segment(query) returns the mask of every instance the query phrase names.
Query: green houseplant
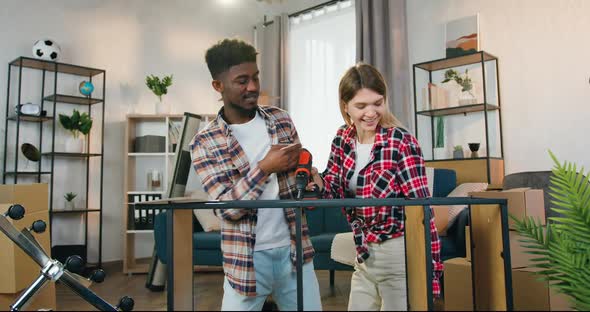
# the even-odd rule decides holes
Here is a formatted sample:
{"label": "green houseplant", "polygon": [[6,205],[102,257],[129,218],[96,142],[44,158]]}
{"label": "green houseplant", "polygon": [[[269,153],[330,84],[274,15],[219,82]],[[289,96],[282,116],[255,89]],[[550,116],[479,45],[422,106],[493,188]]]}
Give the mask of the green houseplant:
{"label": "green houseplant", "polygon": [[461,145],[458,145],[454,146],[453,154],[453,158],[457,159],[461,159],[464,158],[464,154],[463,149]]}
{"label": "green houseplant", "polygon": [[583,168],[578,172],[576,165],[568,162],[560,163],[553,153],[549,152],[554,162],[553,174],[550,179],[551,210],[561,214],[561,216],[548,218],[546,227],[542,226],[539,222],[530,217],[522,220],[510,216],[515,221],[518,232],[526,238],[520,241],[529,253],[535,255],[533,266],[540,269],[537,273],[553,288],[569,297],[575,309],[580,310],[590,310],[590,182]]}
{"label": "green houseplant", "polygon": [[70,131],[75,138],[78,138],[80,134],[86,135],[89,134],[92,127],[93,120],[90,117],[87,112],[80,113],[78,110],[74,109],[72,115],[68,116],[63,114],[59,114],[59,119],[60,123],[66,130]]}
{"label": "green houseplant", "polygon": [[459,105],[475,104],[476,98],[473,92],[473,84],[472,80],[469,76],[468,69],[465,70],[464,74],[459,74],[455,69],[450,69],[445,72],[445,78],[441,83],[446,83],[450,81],[455,81],[461,88],[461,94],[459,98]]}
{"label": "green houseplant", "polygon": [[[63,128],[71,132],[72,138],[66,141],[66,152],[78,153],[84,151],[84,144],[86,140],[86,136],[89,134],[92,127],[93,121],[89,114],[85,112],[81,113],[78,110],[74,109],[72,115],[70,116],[62,114],[59,114],[59,121]],[[85,138],[79,138],[81,133]]]}
{"label": "green houseplant", "polygon": [[158,97],[158,101],[156,104],[156,113],[168,113],[169,111],[168,105],[165,105],[162,100],[162,96],[168,94],[168,88],[172,85],[173,79],[172,81],[173,75],[164,76],[162,79],[154,75],[147,75],[146,78],[146,86]]}

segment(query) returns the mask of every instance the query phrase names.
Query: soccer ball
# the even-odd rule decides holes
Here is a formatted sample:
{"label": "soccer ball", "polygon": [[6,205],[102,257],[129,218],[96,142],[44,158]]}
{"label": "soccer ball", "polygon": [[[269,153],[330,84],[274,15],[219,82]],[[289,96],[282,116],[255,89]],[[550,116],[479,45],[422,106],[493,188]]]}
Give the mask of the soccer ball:
{"label": "soccer ball", "polygon": [[50,39],[43,39],[36,41],[32,49],[33,57],[40,59],[52,61],[57,61],[60,55],[61,51],[59,45],[54,41]]}

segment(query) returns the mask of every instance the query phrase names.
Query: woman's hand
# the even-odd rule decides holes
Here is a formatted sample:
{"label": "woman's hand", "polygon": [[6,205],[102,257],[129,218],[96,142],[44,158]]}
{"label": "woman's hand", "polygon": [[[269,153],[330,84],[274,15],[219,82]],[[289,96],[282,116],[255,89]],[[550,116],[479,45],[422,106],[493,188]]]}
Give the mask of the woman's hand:
{"label": "woman's hand", "polygon": [[312,167],[311,173],[312,177],[312,182],[308,183],[307,187],[305,188],[309,191],[313,191],[316,185],[319,187],[319,190],[323,190],[324,188],[324,184],[322,179],[316,167]]}

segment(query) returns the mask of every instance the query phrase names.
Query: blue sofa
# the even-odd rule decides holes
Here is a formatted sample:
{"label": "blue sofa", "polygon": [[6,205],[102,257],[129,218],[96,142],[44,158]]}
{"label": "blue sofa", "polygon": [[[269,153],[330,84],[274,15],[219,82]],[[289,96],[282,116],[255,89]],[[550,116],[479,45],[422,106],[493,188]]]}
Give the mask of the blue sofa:
{"label": "blue sofa", "polygon": [[[339,270],[352,270],[353,267],[336,262],[331,259],[331,246],[333,238],[337,233],[350,232],[350,227],[341,209],[319,209],[306,211],[312,244],[316,252],[314,259],[314,266],[316,270],[330,270],[330,285],[334,284],[334,271]],[[195,265],[222,266],[222,256],[220,246],[220,232],[204,232],[202,227],[193,216],[194,230],[193,238],[194,242],[193,257]],[[454,224],[453,228],[448,230],[449,236],[441,237],[442,243],[442,254],[443,260],[451,258],[465,256],[465,237],[463,229],[467,223],[468,217],[465,209],[459,217],[460,219]],[[445,169],[434,169],[433,197],[446,197],[456,186],[456,171]],[[166,249],[166,221],[165,214],[161,214],[155,217],[154,228],[156,254],[160,261],[166,265],[167,260]]]}

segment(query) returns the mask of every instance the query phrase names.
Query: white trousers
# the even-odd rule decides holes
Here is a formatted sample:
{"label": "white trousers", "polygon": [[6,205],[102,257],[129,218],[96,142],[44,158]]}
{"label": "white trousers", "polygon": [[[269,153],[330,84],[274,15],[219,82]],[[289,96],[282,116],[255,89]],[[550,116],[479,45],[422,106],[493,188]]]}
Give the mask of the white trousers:
{"label": "white trousers", "polygon": [[355,270],[352,276],[348,308],[349,311],[407,311],[405,252],[404,236],[387,240],[382,243],[368,243],[368,249],[371,256],[361,264],[355,262]]}

